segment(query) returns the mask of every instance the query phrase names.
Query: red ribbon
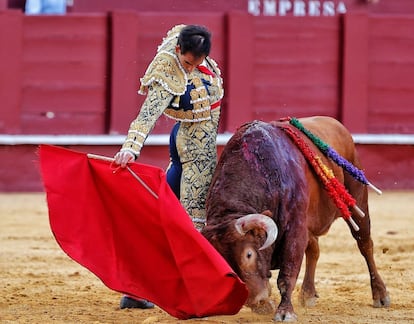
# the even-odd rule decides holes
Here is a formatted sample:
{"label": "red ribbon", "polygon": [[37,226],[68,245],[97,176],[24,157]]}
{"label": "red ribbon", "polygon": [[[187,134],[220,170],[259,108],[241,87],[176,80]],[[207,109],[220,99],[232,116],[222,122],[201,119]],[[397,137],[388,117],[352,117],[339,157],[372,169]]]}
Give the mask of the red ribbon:
{"label": "red ribbon", "polygon": [[215,74],[206,67],[201,65],[200,65],[197,67],[199,71],[207,75],[209,75],[215,77]]}

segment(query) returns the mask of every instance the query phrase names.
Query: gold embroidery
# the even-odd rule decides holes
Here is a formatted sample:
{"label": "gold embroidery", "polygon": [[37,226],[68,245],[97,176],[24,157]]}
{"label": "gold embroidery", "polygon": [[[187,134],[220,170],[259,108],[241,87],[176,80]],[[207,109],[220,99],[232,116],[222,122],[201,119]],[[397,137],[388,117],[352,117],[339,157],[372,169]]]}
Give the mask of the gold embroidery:
{"label": "gold embroidery", "polygon": [[209,85],[209,90],[212,103],[216,102],[222,99],[224,95],[223,85],[223,81],[221,77],[221,72],[215,60],[210,57],[206,57],[206,61],[208,65],[212,69],[216,76],[212,81],[212,85],[210,87]]}
{"label": "gold embroidery", "polygon": [[211,112],[211,120],[199,123],[181,123],[177,135],[176,144],[183,170],[181,181],[180,196],[180,200],[182,204],[191,217],[196,228],[200,229],[204,226],[205,218],[205,201],[215,168],[217,160],[216,139],[220,114],[220,107]]}
{"label": "gold embroidery", "polygon": [[157,55],[149,65],[145,74],[141,79],[141,86],[139,92],[141,94],[145,94],[148,86],[155,81],[159,82],[166,90],[175,95],[179,95],[184,93],[186,89],[187,79],[186,73],[177,59],[175,52],[179,33],[186,26],[181,24],[173,27],[172,29],[167,32],[167,36],[163,39],[157,50]]}
{"label": "gold embroidery", "polygon": [[150,64],[145,74],[141,79],[141,83],[140,92],[141,94],[146,92],[148,86],[157,81],[167,91],[174,95],[181,95],[185,93],[187,81],[187,76],[185,72],[178,61],[175,53],[163,52],[158,53],[154,59]]}
{"label": "gold embroidery", "polygon": [[195,88],[190,91],[191,104],[193,105],[193,109],[184,111],[183,109],[173,109],[177,100],[177,97],[172,104],[173,108],[168,108],[165,110],[164,114],[173,119],[186,122],[191,121],[195,122],[207,120],[211,119],[210,108],[210,98],[207,91],[206,87],[202,81],[199,76],[195,76],[189,81]]}
{"label": "gold embroidery", "polygon": [[194,110],[183,111],[185,110],[176,110],[171,108],[167,108],[164,112],[165,115],[171,118],[179,121],[188,122],[198,122],[208,120],[211,118],[209,109],[204,111],[196,112],[194,112]]}
{"label": "gold embroidery", "polygon": [[144,142],[148,135],[154,127],[156,122],[174,97],[160,85],[155,83],[149,87],[147,96],[136,119],[131,122],[127,137],[123,145],[121,150],[126,150],[131,152],[138,157]]}
{"label": "gold embroidery", "polygon": [[[145,140],[151,130],[162,113],[173,119],[184,122],[196,122],[207,121],[211,119],[210,103],[214,103],[223,98],[223,91],[221,73],[215,61],[209,57],[206,58],[206,62],[211,69],[216,75],[216,77],[207,76],[196,69],[191,75],[194,86],[196,91],[190,94],[193,106],[193,110],[187,111],[168,108],[168,106],[178,108],[181,95],[185,93],[189,81],[187,74],[179,62],[175,53],[175,49],[179,33],[185,25],[179,25],[172,28],[168,33],[157,50],[157,55],[149,65],[145,74],[141,79],[140,94],[147,94],[146,99],[137,117],[131,124],[126,140],[121,150],[128,150],[132,152],[138,157]],[[200,78],[204,78],[210,81],[212,85],[208,85],[208,92]]]}
{"label": "gold embroidery", "polygon": [[[176,57],[175,50],[178,34],[185,25],[179,25],[171,29],[158,48],[156,56],[149,66],[145,74],[141,79],[141,87],[139,93],[143,94],[147,92],[147,96],[136,119],[131,123],[126,140],[121,150],[129,150],[138,157],[145,140],[151,130],[162,113],[171,118],[181,121],[179,131],[177,135],[177,147],[183,168],[180,200],[184,207],[192,218],[196,228],[201,229],[204,224],[205,216],[205,200],[217,160],[216,140],[220,111],[220,106],[212,111],[209,103],[215,103],[221,100],[223,96],[221,73],[213,59],[207,57],[206,62],[209,68],[215,73],[216,77],[204,74],[197,69],[191,73],[191,81]],[[174,109],[169,107],[179,108],[180,97],[187,89],[188,82],[192,82],[195,88],[190,94],[191,102],[193,109],[188,111]],[[210,81],[211,85],[205,85],[200,78]]]}

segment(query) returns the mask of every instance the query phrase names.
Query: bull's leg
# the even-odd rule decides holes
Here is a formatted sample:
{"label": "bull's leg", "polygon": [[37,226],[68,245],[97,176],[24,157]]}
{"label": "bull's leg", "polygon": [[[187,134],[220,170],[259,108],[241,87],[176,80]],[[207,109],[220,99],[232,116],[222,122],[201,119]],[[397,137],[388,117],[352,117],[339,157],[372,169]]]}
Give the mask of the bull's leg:
{"label": "bull's leg", "polygon": [[388,307],[390,304],[390,298],[385,285],[378,272],[377,269],[374,258],[374,249],[370,229],[370,221],[368,203],[368,196],[367,189],[364,185],[356,184],[353,179],[353,186],[351,186],[349,190],[356,200],[358,205],[365,213],[365,218],[353,213],[352,217],[359,226],[359,231],[355,231],[352,226],[348,223],[348,225],[361,253],[365,259],[369,270],[373,301],[373,307]]}
{"label": "bull's leg", "polygon": [[315,274],[317,262],[319,258],[320,251],[319,249],[318,238],[309,233],[309,238],[308,245],[305,252],[306,256],[306,266],[304,278],[299,298],[301,305],[306,307],[310,307],[315,306],[318,295],[315,288]]}
{"label": "bull's leg", "polygon": [[281,265],[277,281],[277,283],[281,296],[281,300],[274,317],[274,321],[280,321],[291,322],[297,320],[297,315],[295,314],[291,300],[293,291],[297,280],[308,240],[307,229],[303,227],[304,224],[297,224],[291,227],[294,228],[287,233],[285,233],[286,238],[287,238],[282,249]]}
{"label": "bull's leg", "polygon": [[[372,293],[373,303],[373,307],[388,307],[390,304],[390,298],[385,285],[378,272],[375,262],[373,254],[373,242],[370,235],[370,225],[369,216],[367,211],[365,211],[366,216],[356,222],[361,229],[357,232],[348,224],[354,238],[357,242],[358,247],[361,253],[365,259],[369,270]],[[359,216],[353,215],[354,221]]]}
{"label": "bull's leg", "polygon": [[296,279],[289,276],[285,276],[279,272],[279,276],[277,282],[278,286],[281,296],[281,300],[275,314],[274,319],[276,321],[292,322],[297,320],[297,316],[293,310],[293,306],[291,302],[292,294]]}

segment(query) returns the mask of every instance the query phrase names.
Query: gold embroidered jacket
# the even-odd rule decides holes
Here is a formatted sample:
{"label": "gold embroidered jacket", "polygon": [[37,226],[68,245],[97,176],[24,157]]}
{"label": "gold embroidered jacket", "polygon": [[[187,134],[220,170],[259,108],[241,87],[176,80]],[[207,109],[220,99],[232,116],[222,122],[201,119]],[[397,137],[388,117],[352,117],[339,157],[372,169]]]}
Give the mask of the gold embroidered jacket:
{"label": "gold embroidered jacket", "polygon": [[200,122],[211,119],[211,105],[220,101],[224,95],[220,70],[214,60],[207,57],[203,64],[214,73],[214,77],[195,69],[190,75],[183,69],[175,53],[178,35],[184,25],[179,25],[170,30],[158,48],[156,56],[150,64],[141,80],[140,94],[147,94],[146,98],[137,117],[130,125],[127,137],[120,151],[131,151],[137,158],[148,135],[154,127],[157,120],[163,114],[178,121],[187,122]]}

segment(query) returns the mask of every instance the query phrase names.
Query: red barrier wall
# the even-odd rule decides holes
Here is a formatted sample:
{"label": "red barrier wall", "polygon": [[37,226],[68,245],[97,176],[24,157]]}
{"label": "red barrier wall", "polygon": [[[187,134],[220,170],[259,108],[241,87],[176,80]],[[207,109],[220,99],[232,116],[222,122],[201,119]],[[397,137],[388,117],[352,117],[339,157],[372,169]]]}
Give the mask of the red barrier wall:
{"label": "red barrier wall", "polygon": [[[0,96],[3,113],[0,119],[0,133],[47,134],[124,134],[145,98],[136,94],[139,81],[166,31],[173,25],[180,23],[198,23],[207,25],[213,32],[213,45],[212,55],[218,62],[223,72],[226,94],[223,106],[222,132],[231,132],[243,122],[253,119],[271,120],[288,115],[298,116],[321,114],[338,118],[354,133],[413,133],[414,125],[411,104],[414,98],[413,34],[414,16],[380,16],[357,13],[325,18],[297,17],[256,17],[243,13],[187,15],[127,12],[114,12],[110,14],[98,14],[58,16],[25,16],[13,10],[0,13],[0,40],[9,46],[1,52],[1,64],[5,72],[0,77]],[[171,123],[163,118],[158,124],[155,133],[167,133]]]}
{"label": "red barrier wall", "polygon": [[21,39],[23,38],[23,17],[18,11],[0,11],[0,44],[7,44],[7,46],[2,45],[0,52],[0,62],[1,66],[0,81],[0,94],[1,106],[0,129],[0,133],[5,133],[16,134],[21,132],[20,120],[21,118],[21,95],[22,73],[23,68],[22,63],[22,51],[23,51]]}
{"label": "red barrier wall", "polygon": [[340,38],[340,17],[334,17],[317,19],[306,17],[280,17],[276,19],[269,17],[254,17],[244,14],[229,14],[229,37],[231,41],[229,53],[229,67],[228,114],[233,117],[228,119],[227,130],[232,131],[242,123],[254,119],[272,120],[289,115],[300,117],[308,115],[327,115],[338,118],[339,113],[339,91],[338,68],[341,57],[339,42]]}
{"label": "red barrier wall", "polygon": [[[226,89],[220,133],[233,132],[241,123],[254,119],[270,120],[289,115],[297,117],[316,114],[330,115],[339,119],[354,133],[401,134],[412,134],[414,130],[414,115],[412,107],[414,92],[414,43],[413,38],[414,16],[376,15],[361,11],[329,17],[278,17],[252,16],[245,12],[167,13],[124,11],[95,14],[71,14],[64,16],[24,16],[20,11],[0,11],[0,44],[8,44],[0,49],[0,134],[62,134],[107,135],[125,134],[131,120],[135,117],[144,98],[136,93],[141,77],[166,31],[173,25],[180,23],[198,23],[207,25],[213,32],[213,57],[218,61],[223,73]],[[412,173],[414,156],[411,143],[401,145],[359,145],[368,164],[372,182],[382,184],[383,188],[414,188],[414,180],[406,175]],[[40,189],[41,185],[37,171],[30,162],[36,160],[35,145],[0,145],[0,191]],[[165,146],[149,146],[144,148],[142,162],[165,167],[167,158]],[[73,145],[71,147],[93,151],[97,150],[113,156],[120,145],[87,146]],[[157,124],[154,134],[168,133],[172,122],[163,117]]]}
{"label": "red barrier wall", "polygon": [[23,54],[21,64],[23,68],[21,91],[21,134],[101,134],[106,132],[106,114],[109,104],[106,97],[108,88],[108,68],[109,64],[108,49],[108,16],[104,14],[64,16],[28,16],[24,18],[23,31]]}
{"label": "red barrier wall", "polygon": [[367,133],[414,133],[414,116],[413,112],[414,94],[413,88],[414,82],[414,16],[393,16],[389,17],[379,16],[368,17],[368,58],[367,62],[368,70],[367,88],[368,98],[368,116]]}

